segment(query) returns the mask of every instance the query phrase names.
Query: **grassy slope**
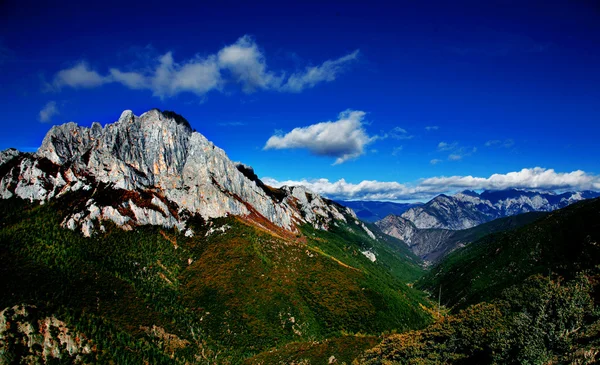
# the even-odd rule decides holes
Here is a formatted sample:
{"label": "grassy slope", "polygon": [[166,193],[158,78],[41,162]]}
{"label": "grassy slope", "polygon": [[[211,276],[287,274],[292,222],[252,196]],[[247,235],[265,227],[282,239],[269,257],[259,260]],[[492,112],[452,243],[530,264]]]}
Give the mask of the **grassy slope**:
{"label": "grassy slope", "polygon": [[468,305],[497,297],[504,289],[521,282],[530,275],[555,273],[569,278],[577,271],[592,268],[600,262],[600,199],[581,202],[554,212],[535,222],[515,230],[502,233],[491,234],[469,245],[450,254],[424,277],[418,281],[417,286],[437,294],[442,285],[442,303],[455,308],[463,308]]}
{"label": "grassy slope", "polygon": [[344,336],[340,337],[321,341],[298,343],[291,343],[273,351],[262,353],[246,360],[244,363],[248,365],[252,364],[267,365],[298,364],[328,364],[332,356],[339,365],[345,363],[349,364],[366,350],[372,348],[379,343],[380,338],[376,336]]}
{"label": "grassy slope", "polygon": [[[427,301],[416,291],[406,286],[403,280],[416,278],[422,271],[417,264],[360,233],[355,227],[339,227],[328,233],[304,227],[307,238],[293,240],[277,238],[233,218],[214,220],[213,227],[227,226],[226,232],[216,232],[205,238],[207,227],[198,222],[195,226],[196,237],[187,238],[174,231],[145,226],[128,233],[111,226],[105,234],[89,239],[59,227],[62,205],[32,206],[16,200],[0,201],[0,279],[0,308],[24,303],[36,305],[49,313],[55,314],[81,332],[88,334],[98,345],[97,360],[105,363],[112,360],[119,364],[149,362],[154,364],[183,362],[234,363],[266,349],[280,347],[290,342],[320,340],[346,333],[379,333],[385,330],[419,328],[427,324],[430,318],[419,306]],[[155,324],[188,345],[177,349],[146,331]],[[371,248],[377,253],[378,260],[372,264],[359,250]]]}

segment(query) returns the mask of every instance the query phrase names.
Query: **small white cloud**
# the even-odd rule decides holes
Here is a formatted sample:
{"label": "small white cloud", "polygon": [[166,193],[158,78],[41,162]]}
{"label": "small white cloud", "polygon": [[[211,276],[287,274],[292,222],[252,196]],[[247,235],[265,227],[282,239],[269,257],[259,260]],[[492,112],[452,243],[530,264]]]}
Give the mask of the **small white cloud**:
{"label": "small white cloud", "polygon": [[295,73],[290,76],[285,84],[280,89],[284,91],[295,92],[299,92],[307,88],[313,87],[319,83],[324,82],[330,82],[335,80],[339,74],[344,71],[349,63],[357,59],[359,55],[359,50],[355,50],[354,52],[334,60],[328,60],[322,63],[320,66],[308,67],[302,72]]}
{"label": "small white cloud", "polygon": [[458,161],[463,159],[464,157],[469,156],[478,151],[476,147],[470,148],[465,147],[461,146],[456,142],[449,143],[442,141],[437,145],[437,151],[442,152],[452,152],[448,156],[448,161]]}
{"label": "small white cloud", "polygon": [[432,159],[431,161],[430,159],[430,164],[435,165],[440,163],[443,162],[442,160],[438,159]]}
{"label": "small white cloud", "polygon": [[390,131],[389,136],[394,139],[403,140],[411,139],[415,136],[409,134],[406,130],[400,127],[395,127]]}
{"label": "small white cloud", "polygon": [[40,110],[39,115],[39,121],[43,123],[50,123],[52,119],[54,116],[59,114],[59,109],[58,111],[57,103],[54,101],[50,101]]}
{"label": "small white cloud", "polygon": [[250,93],[258,89],[278,88],[283,78],[275,76],[272,72],[268,72],[265,57],[251,37],[246,35],[237,40],[235,44],[222,48],[218,54],[218,61],[221,68],[229,70],[237,82],[241,83],[244,92]]}
{"label": "small white cloud", "polygon": [[368,144],[374,141],[378,137],[370,137],[363,127],[363,121],[366,113],[362,111],[347,110],[339,114],[338,120],[318,123],[305,127],[296,128],[286,134],[277,134],[270,137],[264,147],[265,150],[272,149],[295,149],[299,148],[308,149],[313,155],[335,157],[335,164],[339,164],[351,159],[356,158],[364,153],[364,147]]}
{"label": "small white cloud", "polygon": [[437,147],[438,151],[448,151],[453,150],[458,147],[458,143],[457,142],[449,143],[443,141],[439,143]]}
{"label": "small white cloud", "polygon": [[102,76],[97,72],[91,69],[87,62],[81,61],[73,67],[60,71],[54,76],[53,86],[58,89],[62,87],[67,86],[74,88],[93,88],[104,84],[111,81],[107,78]]}
{"label": "small white cloud", "polygon": [[439,126],[427,126],[426,125],[425,130],[430,131],[432,131],[439,130]]}

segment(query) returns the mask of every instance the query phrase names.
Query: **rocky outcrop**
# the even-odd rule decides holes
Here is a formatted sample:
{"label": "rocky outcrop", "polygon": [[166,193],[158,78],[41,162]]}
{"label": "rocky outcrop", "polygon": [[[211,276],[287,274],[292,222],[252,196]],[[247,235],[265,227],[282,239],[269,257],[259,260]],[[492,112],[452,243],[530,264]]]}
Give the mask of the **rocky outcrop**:
{"label": "rocky outcrop", "polygon": [[498,218],[536,211],[551,211],[562,208],[577,201],[598,197],[599,193],[589,191],[581,192],[568,192],[560,194],[545,192],[539,192],[512,189],[501,191],[485,191],[480,194],[472,191],[465,191],[452,196],[440,195],[423,205],[412,208],[403,213],[402,217],[412,222],[419,229],[435,228],[455,230],[467,229]]}
{"label": "rocky outcrop", "polygon": [[345,216],[356,218],[352,210],[338,205],[302,188],[295,187],[271,188],[261,182],[250,167],[232,162],[223,150],[192,129],[186,119],[172,112],[163,112],[155,109],[138,116],[129,111],[124,111],[117,122],[105,126],[95,123],[89,128],[70,123],[52,127],[36,154],[24,154],[12,149],[0,153],[0,198],[18,197],[43,203],[73,192],[85,197],[63,221],[63,225],[71,229],[80,229],[87,237],[98,229],[103,231],[102,221],[110,221],[125,229],[130,229],[137,225],[150,224],[184,229],[187,216],[197,214],[205,218],[214,218],[228,215],[259,216],[286,230],[294,231],[297,224],[308,223],[325,230],[333,220],[346,220]]}
{"label": "rocky outcrop", "polygon": [[3,309],[0,314],[0,360],[5,360],[11,363],[10,358],[3,355],[19,354],[14,363],[27,364],[65,363],[80,364],[88,363],[95,357],[91,354],[95,345],[84,335],[70,329],[66,323],[53,316],[41,316],[36,306],[15,306]]}

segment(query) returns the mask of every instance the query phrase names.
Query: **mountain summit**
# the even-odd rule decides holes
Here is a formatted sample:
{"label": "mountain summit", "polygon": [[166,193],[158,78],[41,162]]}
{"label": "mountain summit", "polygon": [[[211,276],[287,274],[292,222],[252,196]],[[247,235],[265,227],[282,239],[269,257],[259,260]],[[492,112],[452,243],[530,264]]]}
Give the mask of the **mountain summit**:
{"label": "mountain summit", "polygon": [[196,214],[206,219],[234,215],[245,217],[257,224],[294,232],[298,224],[308,223],[325,230],[335,220],[357,219],[354,212],[301,187],[271,188],[262,183],[248,166],[232,162],[223,151],[199,133],[193,130],[187,120],[174,112],[153,109],[137,117],[129,110],[124,111],[117,121],[104,127],[95,122],[89,129],[72,122],[53,127],[46,135],[40,148],[35,154],[23,153],[10,149],[0,153],[0,198],[18,197],[43,203],[53,198],[71,194],[79,198],[63,222],[63,226],[74,230],[80,228],[85,236],[90,236],[96,229],[104,230],[103,221],[110,221],[127,230],[139,225],[149,224],[176,227],[190,235],[194,234],[186,225],[186,220]]}

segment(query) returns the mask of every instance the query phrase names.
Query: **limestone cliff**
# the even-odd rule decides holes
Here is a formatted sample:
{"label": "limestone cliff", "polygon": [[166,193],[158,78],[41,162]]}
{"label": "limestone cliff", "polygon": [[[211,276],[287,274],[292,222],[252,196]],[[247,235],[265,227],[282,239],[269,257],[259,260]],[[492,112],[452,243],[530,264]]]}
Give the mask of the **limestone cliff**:
{"label": "limestone cliff", "polygon": [[71,229],[80,229],[86,237],[104,228],[102,221],[111,221],[126,230],[138,225],[150,224],[177,228],[191,235],[193,231],[186,229],[185,220],[196,213],[206,219],[230,215],[264,218],[284,230],[295,231],[297,224],[308,223],[325,230],[332,221],[356,217],[351,209],[340,206],[300,187],[271,188],[262,183],[248,166],[232,162],[223,150],[192,129],[187,120],[174,113],[154,109],[138,116],[127,110],[122,113],[118,121],[104,127],[95,122],[90,128],[80,126],[72,122],[52,127],[35,154],[21,153],[13,149],[0,152],[0,198],[18,197],[42,203],[69,194],[87,197],[84,201],[80,201],[64,219],[63,225]]}

